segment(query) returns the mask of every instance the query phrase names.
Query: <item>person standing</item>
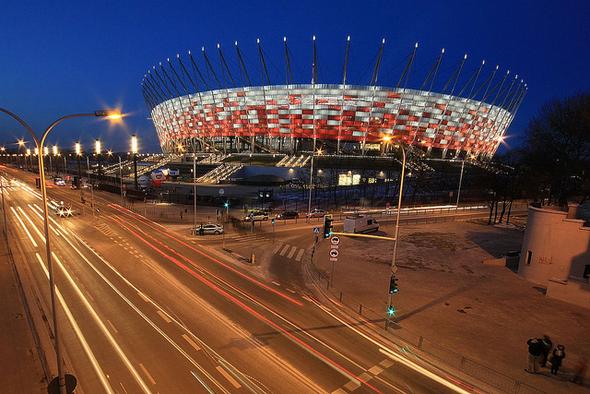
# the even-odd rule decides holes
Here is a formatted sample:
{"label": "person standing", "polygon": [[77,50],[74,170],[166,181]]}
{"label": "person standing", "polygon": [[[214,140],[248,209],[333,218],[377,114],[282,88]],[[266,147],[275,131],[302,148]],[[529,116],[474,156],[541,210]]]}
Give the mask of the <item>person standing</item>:
{"label": "person standing", "polygon": [[532,338],[527,341],[528,349],[528,369],[524,370],[530,373],[537,373],[539,368],[539,362],[542,355],[543,350],[543,346],[542,341],[538,338]]}
{"label": "person standing", "polygon": [[550,361],[552,365],[551,368],[551,373],[555,375],[556,375],[562,363],[562,360],[566,357],[565,353],[565,349],[563,345],[558,345],[556,349],[554,349]]}
{"label": "person standing", "polygon": [[540,362],[541,367],[545,367],[552,349],[552,342],[549,336],[548,335],[544,335],[542,341],[543,350],[542,355]]}

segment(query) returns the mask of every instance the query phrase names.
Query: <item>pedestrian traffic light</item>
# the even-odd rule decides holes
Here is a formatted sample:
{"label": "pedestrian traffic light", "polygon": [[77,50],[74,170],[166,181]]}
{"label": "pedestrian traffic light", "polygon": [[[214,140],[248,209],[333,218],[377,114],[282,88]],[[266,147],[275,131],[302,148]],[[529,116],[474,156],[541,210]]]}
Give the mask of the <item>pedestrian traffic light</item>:
{"label": "pedestrian traffic light", "polygon": [[333,225],[332,226],[333,218],[331,214],[324,216],[323,239],[324,238],[328,238],[331,236]]}
{"label": "pedestrian traffic light", "polygon": [[224,204],[224,208],[229,208],[229,202],[226,201]]}
{"label": "pedestrian traffic light", "polygon": [[396,294],[400,291],[399,290],[397,282],[397,279],[393,274],[390,279],[389,292],[389,294]]}
{"label": "pedestrian traffic light", "polygon": [[387,313],[388,317],[395,317],[397,311],[393,305],[389,305],[387,309]]}

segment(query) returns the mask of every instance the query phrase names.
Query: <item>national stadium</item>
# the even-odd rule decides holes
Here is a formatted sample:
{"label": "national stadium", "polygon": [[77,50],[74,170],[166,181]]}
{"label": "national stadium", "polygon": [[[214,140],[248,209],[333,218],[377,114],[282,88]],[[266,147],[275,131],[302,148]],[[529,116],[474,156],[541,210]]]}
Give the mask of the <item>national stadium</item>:
{"label": "national stadium", "polygon": [[[347,79],[348,65],[351,55],[349,36],[342,45],[342,74],[335,77],[341,82],[328,84],[318,80],[318,59],[315,35],[310,47],[310,81],[293,81],[291,68],[293,55],[285,38],[280,42],[284,72],[280,83],[273,81],[268,70],[267,55],[258,39],[251,58],[257,58],[258,70],[249,69],[237,41],[226,54],[219,43],[211,55],[203,47],[198,55],[191,52],[168,59],[151,68],[144,76],[142,83],[143,93],[164,154],[211,153],[222,155],[265,154],[280,155],[285,163],[315,152],[336,157],[388,156],[393,150],[393,145],[399,143],[438,159],[467,157],[484,161],[491,159],[498,148],[526,93],[527,87],[523,80],[496,66],[488,67],[483,60],[469,69],[466,55],[450,60],[446,59],[445,50],[432,57],[431,65],[422,77],[414,69],[418,47],[417,43],[409,51],[393,86],[384,86],[378,83],[382,67],[385,39],[378,45],[370,80],[353,84]],[[251,75],[262,75],[257,83]],[[421,81],[413,87],[409,81]]]}

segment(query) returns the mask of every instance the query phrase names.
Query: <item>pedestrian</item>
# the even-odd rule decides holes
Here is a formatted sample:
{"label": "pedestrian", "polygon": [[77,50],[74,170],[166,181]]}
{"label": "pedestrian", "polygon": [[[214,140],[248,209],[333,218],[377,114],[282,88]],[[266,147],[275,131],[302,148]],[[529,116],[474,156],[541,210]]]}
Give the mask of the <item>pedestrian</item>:
{"label": "pedestrian", "polygon": [[542,340],[543,350],[541,361],[540,363],[541,367],[546,367],[546,364],[548,360],[549,355],[552,349],[552,342],[549,336],[548,335],[544,335]]}
{"label": "pedestrian", "polygon": [[528,369],[524,370],[530,373],[537,373],[538,371],[540,358],[541,358],[543,350],[543,345],[541,339],[537,338],[532,338],[527,341],[528,349]]}
{"label": "pedestrian", "polygon": [[553,352],[550,361],[552,366],[551,367],[551,373],[555,375],[556,375],[562,363],[562,360],[566,357],[565,353],[565,349],[563,345],[557,345],[557,348],[553,350]]}
{"label": "pedestrian", "polygon": [[574,376],[571,382],[581,385],[583,385],[584,379],[585,373],[586,375],[587,365],[587,359],[583,356],[578,362],[575,368],[574,372]]}
{"label": "pedestrian", "polygon": [[183,217],[183,212],[181,209],[180,214],[180,218],[182,221]]}

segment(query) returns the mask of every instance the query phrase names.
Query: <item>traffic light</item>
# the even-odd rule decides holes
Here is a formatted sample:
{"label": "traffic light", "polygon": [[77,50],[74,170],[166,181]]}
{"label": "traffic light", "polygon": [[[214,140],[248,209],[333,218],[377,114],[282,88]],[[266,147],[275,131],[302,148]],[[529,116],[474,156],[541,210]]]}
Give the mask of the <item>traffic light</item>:
{"label": "traffic light", "polygon": [[389,305],[387,309],[387,313],[388,317],[395,317],[397,311],[393,305]]}
{"label": "traffic light", "polygon": [[389,292],[389,294],[396,294],[400,291],[399,290],[397,282],[397,279],[393,274],[390,279]]}
{"label": "traffic light", "polygon": [[324,216],[323,239],[324,238],[328,238],[331,236],[333,225],[332,226],[333,218],[331,214]]}
{"label": "traffic light", "polygon": [[227,208],[225,209],[229,208],[229,203],[227,200],[224,204],[224,208]]}

